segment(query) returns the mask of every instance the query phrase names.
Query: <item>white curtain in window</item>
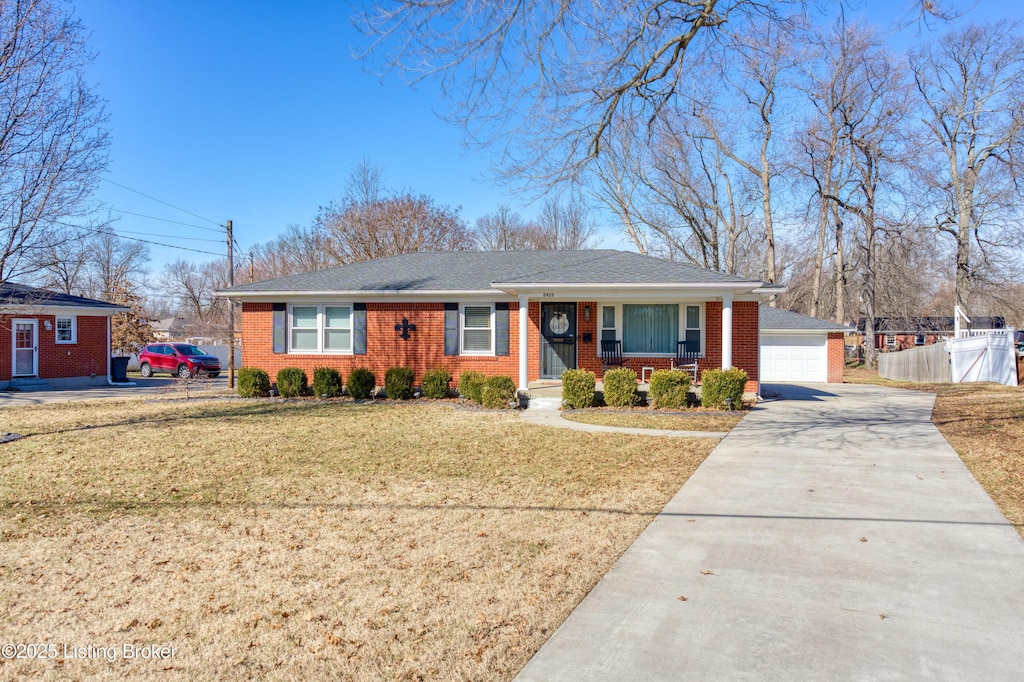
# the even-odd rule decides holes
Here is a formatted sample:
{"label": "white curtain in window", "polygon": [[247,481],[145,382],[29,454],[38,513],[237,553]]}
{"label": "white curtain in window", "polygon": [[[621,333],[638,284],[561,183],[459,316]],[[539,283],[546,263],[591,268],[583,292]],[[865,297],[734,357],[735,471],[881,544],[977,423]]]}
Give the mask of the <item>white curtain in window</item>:
{"label": "white curtain in window", "polygon": [[675,353],[679,328],[679,306],[672,304],[623,304],[623,327],[622,350],[626,353]]}

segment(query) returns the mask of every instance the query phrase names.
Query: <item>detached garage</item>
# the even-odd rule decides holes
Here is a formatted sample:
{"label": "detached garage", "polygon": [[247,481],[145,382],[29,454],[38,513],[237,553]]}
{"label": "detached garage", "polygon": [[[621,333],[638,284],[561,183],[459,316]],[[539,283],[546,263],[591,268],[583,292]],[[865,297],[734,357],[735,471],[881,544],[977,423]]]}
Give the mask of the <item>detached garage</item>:
{"label": "detached garage", "polygon": [[831,322],[763,305],[759,309],[760,349],[759,353],[760,381],[782,383],[841,383],[843,379],[844,357],[844,336],[851,328]]}

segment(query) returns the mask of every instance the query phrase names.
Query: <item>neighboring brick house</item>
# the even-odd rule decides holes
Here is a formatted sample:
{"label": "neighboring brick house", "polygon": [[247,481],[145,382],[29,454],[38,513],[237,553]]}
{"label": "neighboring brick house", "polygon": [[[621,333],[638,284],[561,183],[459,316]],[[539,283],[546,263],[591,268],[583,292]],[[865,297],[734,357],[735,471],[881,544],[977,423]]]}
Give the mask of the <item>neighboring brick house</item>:
{"label": "neighboring brick house", "polygon": [[273,377],[281,367],[298,366],[310,374],[316,366],[334,366],[345,376],[355,367],[371,368],[381,381],[387,368],[400,365],[414,368],[417,383],[428,368],[446,367],[456,379],[467,370],[511,376],[522,390],[537,379],[558,379],[565,368],[587,368],[601,378],[600,340],[619,339],[623,355],[638,374],[646,367],[665,369],[674,361],[677,341],[687,341],[700,351],[699,369],[736,366],[749,374],[748,392],[757,391],[758,363],[758,310],[761,299],[783,289],[739,277],[632,253],[610,250],[568,251],[413,253],[232,287],[218,293],[242,304],[243,365],[263,368]]}
{"label": "neighboring brick house", "polygon": [[110,317],[128,308],[100,301],[7,282],[0,285],[0,389],[16,388],[19,384],[57,388],[107,384],[110,376]]}
{"label": "neighboring brick house", "polygon": [[[918,316],[914,317],[874,317],[875,341],[876,348],[881,351],[898,351],[920,346],[934,344],[954,336],[954,316]],[[964,326],[968,329],[1002,329],[1007,325],[1003,316],[973,316],[970,323]],[[866,318],[858,318],[857,338],[852,339],[856,345],[863,345],[865,330]]]}

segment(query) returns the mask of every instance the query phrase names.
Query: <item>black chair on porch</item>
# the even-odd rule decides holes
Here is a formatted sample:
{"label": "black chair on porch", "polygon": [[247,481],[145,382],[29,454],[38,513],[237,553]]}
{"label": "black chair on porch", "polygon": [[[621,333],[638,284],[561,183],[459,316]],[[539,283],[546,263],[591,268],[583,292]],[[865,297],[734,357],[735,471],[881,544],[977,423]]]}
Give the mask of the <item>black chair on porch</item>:
{"label": "black chair on porch", "polygon": [[609,367],[629,367],[629,360],[623,358],[621,348],[621,341],[617,340],[601,340],[601,349],[602,372],[606,371]]}
{"label": "black chair on porch", "polygon": [[688,345],[686,341],[679,341],[677,344],[676,356],[672,362],[671,369],[675,371],[686,371],[690,373],[691,377],[691,384],[696,385],[698,381],[698,361],[699,351],[693,347],[693,344]]}

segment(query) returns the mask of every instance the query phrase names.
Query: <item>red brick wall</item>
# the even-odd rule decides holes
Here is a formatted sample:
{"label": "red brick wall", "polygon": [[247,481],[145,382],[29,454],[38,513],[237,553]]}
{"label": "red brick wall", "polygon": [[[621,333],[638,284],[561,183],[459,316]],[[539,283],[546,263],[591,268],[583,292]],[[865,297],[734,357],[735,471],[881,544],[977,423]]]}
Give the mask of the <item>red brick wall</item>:
{"label": "red brick wall", "polygon": [[[272,303],[246,303],[242,307],[243,365],[262,368],[273,378],[281,367],[293,366],[303,368],[311,378],[314,366],[329,366],[338,369],[344,377],[355,367],[366,367],[373,370],[382,385],[384,373],[390,367],[404,365],[414,369],[418,383],[426,369],[442,367],[452,372],[455,384],[462,372],[472,370],[491,375],[505,374],[518,383],[519,313],[517,303],[510,303],[509,356],[502,357],[444,356],[443,351],[444,329],[443,303],[415,303],[395,302],[367,304],[367,355],[274,354],[272,343]],[[758,361],[757,302],[735,302],[733,308],[733,364],[747,372],[752,379],[747,383],[747,391],[756,392]],[[577,305],[577,361],[579,367],[593,371],[599,379],[602,374],[599,354],[598,307],[595,301],[579,301]],[[721,367],[721,302],[709,301],[706,305],[706,357],[700,360],[699,370]],[[540,375],[540,301],[530,301],[528,325],[528,381],[537,381]],[[633,357],[629,364],[639,375],[644,365],[667,370],[671,365],[671,357]],[[394,328],[404,317],[418,327],[407,342],[402,340]],[[585,320],[585,307],[590,305],[591,319]],[[584,333],[591,333],[591,342],[583,342]]]}
{"label": "red brick wall", "polygon": [[[490,375],[507,375],[518,383],[518,305],[513,302],[509,304],[509,356],[444,356],[444,303],[391,302],[367,303],[367,355],[295,354],[274,354],[272,340],[272,303],[245,303],[242,307],[243,366],[260,368],[266,370],[273,381],[282,367],[298,367],[303,369],[311,381],[315,366],[326,366],[338,369],[344,380],[353,368],[364,367],[374,372],[379,385],[383,385],[386,369],[397,366],[408,366],[414,370],[416,384],[420,383],[424,372],[429,369],[446,368],[452,373],[454,386],[462,372],[473,370]],[[395,328],[405,318],[418,328],[404,341]]]}
{"label": "red brick wall", "polygon": [[845,363],[844,344],[844,334],[841,332],[830,332],[828,335],[827,346],[827,383],[843,383]]}
{"label": "red brick wall", "polygon": [[[107,317],[76,315],[77,333],[77,342],[73,344],[57,344],[55,315],[12,315],[0,315],[0,380],[6,381],[11,379],[13,346],[12,319],[37,319],[38,341],[38,376],[42,379],[74,378],[93,376],[107,376]],[[44,329],[47,321],[52,325],[50,330]]]}

